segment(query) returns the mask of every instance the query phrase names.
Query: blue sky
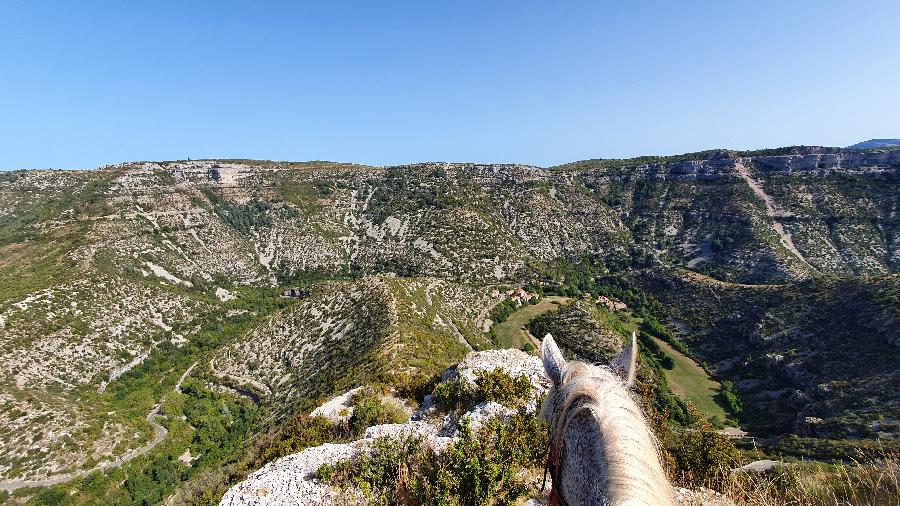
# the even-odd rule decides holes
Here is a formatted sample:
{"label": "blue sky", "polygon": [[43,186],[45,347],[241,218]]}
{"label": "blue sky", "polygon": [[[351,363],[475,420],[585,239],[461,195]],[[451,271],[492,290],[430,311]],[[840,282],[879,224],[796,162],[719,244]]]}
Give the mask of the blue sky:
{"label": "blue sky", "polygon": [[320,159],[385,164],[432,160],[530,163],[543,166],[587,158],[679,153],[717,147],[743,149],[800,144],[845,145],[873,137],[900,137],[900,3],[896,1],[680,2],[431,2],[51,2],[6,0],[0,7],[0,168],[88,168],[121,161],[196,158]]}

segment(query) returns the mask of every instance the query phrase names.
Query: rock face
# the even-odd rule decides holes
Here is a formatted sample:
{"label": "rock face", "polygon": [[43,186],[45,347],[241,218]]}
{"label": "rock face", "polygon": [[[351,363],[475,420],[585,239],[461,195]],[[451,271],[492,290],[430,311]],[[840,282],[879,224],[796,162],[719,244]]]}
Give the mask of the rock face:
{"label": "rock face", "polygon": [[311,417],[321,416],[333,422],[338,422],[348,420],[352,415],[353,409],[351,405],[353,397],[356,393],[361,391],[363,387],[356,387],[332,399],[313,410],[310,414]]}
{"label": "rock face", "polygon": [[532,385],[535,397],[546,392],[551,386],[544,373],[542,364],[539,358],[533,356],[514,349],[500,349],[467,354],[458,364],[447,369],[441,376],[441,381],[450,381],[458,378],[474,384],[478,372],[494,370],[500,368],[514,378],[524,376],[528,378]]}
{"label": "rock face", "polygon": [[358,456],[368,444],[367,439],[350,444],[327,444],[313,448],[285,457],[267,465],[249,476],[246,480],[231,488],[222,498],[220,506],[280,505],[295,504],[320,505],[337,503],[339,494],[316,478],[316,473],[321,465],[349,460]]}

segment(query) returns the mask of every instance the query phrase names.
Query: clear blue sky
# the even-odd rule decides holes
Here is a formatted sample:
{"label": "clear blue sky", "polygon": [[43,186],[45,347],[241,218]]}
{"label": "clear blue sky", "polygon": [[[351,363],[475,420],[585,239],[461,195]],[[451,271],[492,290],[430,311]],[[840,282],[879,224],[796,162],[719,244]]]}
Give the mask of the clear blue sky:
{"label": "clear blue sky", "polygon": [[546,165],[587,158],[679,153],[716,147],[753,148],[801,144],[845,145],[873,137],[900,137],[900,1],[548,2],[509,1],[323,2],[54,2],[5,0],[0,7],[0,168],[87,168],[120,161],[228,157],[292,160],[321,159],[379,164],[433,160],[501,162],[510,161]]}

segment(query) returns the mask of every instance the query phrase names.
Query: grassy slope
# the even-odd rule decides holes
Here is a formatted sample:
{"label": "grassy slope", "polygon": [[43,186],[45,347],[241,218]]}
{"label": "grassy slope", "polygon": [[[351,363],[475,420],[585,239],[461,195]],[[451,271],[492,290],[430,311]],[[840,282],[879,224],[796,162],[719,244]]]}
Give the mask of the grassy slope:
{"label": "grassy slope", "polygon": [[[714,400],[720,389],[720,384],[712,380],[703,368],[692,359],[682,354],[666,343],[658,339],[653,338],[666,354],[670,356],[676,364],[673,370],[664,370],[666,379],[673,392],[679,396],[691,401],[709,418],[715,416],[724,421],[728,416],[724,409]],[[634,331],[639,331],[639,326],[642,320],[626,312],[611,312],[602,307],[597,307],[590,315],[597,323],[624,338]],[[524,307],[511,316],[510,320],[524,311]],[[500,338],[499,325],[494,330]],[[547,312],[543,311],[530,318],[534,318]],[[563,339],[567,336],[556,336]]]}
{"label": "grassy slope", "polygon": [[666,354],[672,358],[675,364],[674,369],[665,371],[666,377],[674,393],[687,399],[695,404],[708,416],[716,416],[722,420],[729,418],[725,410],[713,400],[720,388],[720,384],[709,377],[704,369],[698,365],[695,361],[679,352],[666,342],[653,337],[654,340]]}
{"label": "grassy slope", "polygon": [[[694,403],[708,418],[714,416],[723,421],[728,418],[727,412],[714,400],[722,385],[712,380],[704,369],[692,359],[679,352],[667,343],[654,337],[650,336],[660,347],[665,353],[673,359],[675,366],[672,370],[664,370],[666,379],[673,393]],[[628,313],[612,312],[598,307],[597,318],[600,323],[608,327],[629,333],[633,331],[638,331],[641,320]]]}
{"label": "grassy slope", "polygon": [[549,311],[557,309],[559,305],[568,299],[557,295],[543,298],[538,304],[523,306],[511,315],[503,322],[494,326],[494,331],[501,346],[508,348],[520,349],[524,343],[528,341],[527,333],[526,329],[529,322],[536,317],[541,315]]}

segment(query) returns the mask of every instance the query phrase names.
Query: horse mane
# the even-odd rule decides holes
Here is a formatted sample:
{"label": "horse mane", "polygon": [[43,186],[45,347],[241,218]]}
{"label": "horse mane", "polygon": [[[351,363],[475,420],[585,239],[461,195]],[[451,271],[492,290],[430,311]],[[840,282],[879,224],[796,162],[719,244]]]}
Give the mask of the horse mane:
{"label": "horse mane", "polygon": [[672,489],[661,466],[657,440],[650,430],[637,404],[632,398],[620,377],[611,368],[573,361],[565,364],[560,384],[550,389],[541,413],[551,424],[551,444],[557,451],[561,483],[554,483],[554,487],[561,487],[562,497],[571,504],[648,505],[672,505]]}

